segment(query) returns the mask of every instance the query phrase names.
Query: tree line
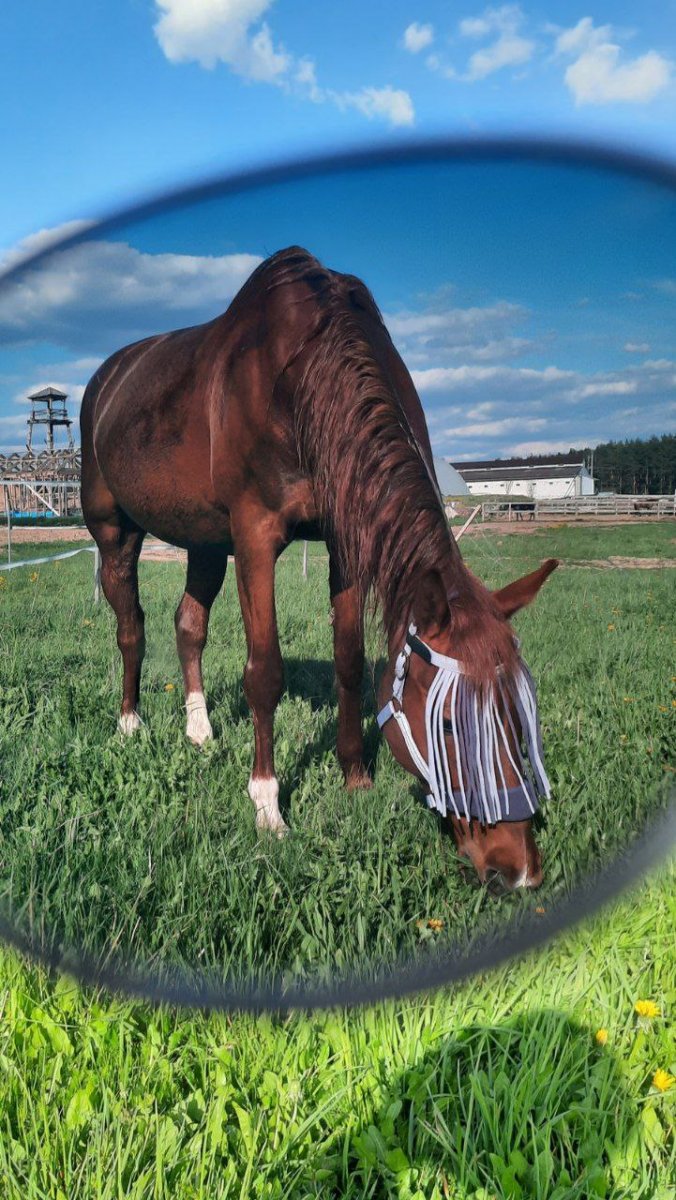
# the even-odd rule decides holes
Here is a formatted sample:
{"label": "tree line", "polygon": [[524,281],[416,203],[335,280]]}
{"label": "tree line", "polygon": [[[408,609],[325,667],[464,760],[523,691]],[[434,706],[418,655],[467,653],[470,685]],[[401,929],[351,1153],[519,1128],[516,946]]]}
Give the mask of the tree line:
{"label": "tree line", "polygon": [[584,461],[589,469],[593,461],[593,474],[597,491],[610,491],[621,494],[673,494],[676,490],[676,434],[666,434],[645,439],[628,439],[603,443],[595,447],[571,447],[567,453],[552,455],[531,455],[521,461],[534,465],[545,463],[563,463],[571,461]]}

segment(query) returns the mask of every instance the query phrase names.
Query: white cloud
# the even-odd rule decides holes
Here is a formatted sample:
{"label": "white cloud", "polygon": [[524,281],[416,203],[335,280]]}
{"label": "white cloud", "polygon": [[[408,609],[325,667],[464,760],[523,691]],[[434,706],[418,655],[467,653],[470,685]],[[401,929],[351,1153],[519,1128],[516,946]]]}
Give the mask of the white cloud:
{"label": "white cloud", "polygon": [[528,312],[523,306],[505,301],[498,301],[490,305],[431,309],[423,312],[406,310],[384,314],[384,320],[397,346],[409,365],[423,367],[442,353],[466,361],[493,361],[514,357],[533,347],[532,341],[514,334],[513,330],[526,319]]}
{"label": "white cloud", "polygon": [[[154,26],[155,36],[166,57],[173,63],[196,62],[206,69],[212,69],[221,62],[236,74],[250,81],[280,86],[317,104],[331,103],[343,111],[350,108],[360,112],[369,119],[380,118],[395,126],[410,125],[414,119],[413,103],[408,93],[390,86],[378,87],[366,86],[356,91],[342,91],[323,87],[318,83],[315,61],[307,58],[298,59],[274,40],[270,27],[263,18],[270,8],[273,0],[155,0],[160,15]],[[428,28],[419,26],[419,37]]]}
{"label": "white cloud", "polygon": [[154,27],[155,35],[166,57],[172,62],[196,61],[205,68],[213,68],[220,60],[238,74],[259,82],[279,82],[289,69],[292,60],[282,47],[275,48],[269,28],[261,19],[271,4],[271,0],[155,0],[160,15]]}
{"label": "white cloud", "polygon": [[647,103],[667,87],[672,77],[672,63],[654,49],[627,61],[622,61],[622,48],[617,42],[609,40],[616,34],[611,25],[595,26],[591,17],[584,17],[574,26],[559,33],[556,42],[556,54],[573,55],[575,60],[566,68],[564,79],[578,106],[585,104],[606,104],[616,102]]}
{"label": "white cloud", "polygon": [[524,432],[536,432],[549,424],[545,418],[508,417],[501,420],[480,422],[474,423],[444,430],[444,435],[450,438],[483,437],[493,438],[517,431]]}
{"label": "white cloud", "polygon": [[411,53],[416,54],[430,45],[434,39],[434,30],[431,24],[421,24],[417,22],[413,22],[406,29],[403,36],[403,45]]}
{"label": "white cloud", "polygon": [[93,222],[85,220],[74,220],[52,227],[42,229],[26,237],[13,246],[0,252],[0,271],[6,271],[18,265],[23,261],[29,259],[68,238],[83,232],[92,227]]}
{"label": "white cloud", "polygon": [[637,342],[627,341],[624,345],[625,352],[630,353],[648,353],[650,350],[650,344],[646,342]]}
{"label": "white cloud", "polygon": [[570,393],[570,398],[574,400],[582,400],[597,396],[622,395],[635,393],[637,389],[637,384],[635,380],[613,380],[611,381],[595,381],[579,386]]}
{"label": "white cloud", "polygon": [[468,81],[478,81],[497,71],[510,66],[522,65],[530,60],[535,50],[535,43],[518,32],[524,20],[521,8],[517,5],[508,4],[497,8],[489,8],[479,18],[466,18],[460,22],[459,29],[462,36],[473,38],[487,37],[496,34],[494,40],[471,55],[464,78]]}
{"label": "white cloud", "polygon": [[[508,456],[523,457],[531,455],[554,454],[566,454],[575,443],[568,440],[557,441],[539,440],[520,442],[504,447],[503,453]],[[582,436],[577,439],[579,445],[585,447],[595,447],[601,439],[597,437],[589,438]]]}
{"label": "white cloud", "polygon": [[479,387],[488,383],[503,388],[507,385],[521,387],[574,379],[576,373],[551,366],[540,369],[519,367],[463,365],[456,367],[440,367],[412,371],[411,374],[416,387],[424,394],[441,391],[449,391]]}
{"label": "white cloud", "polygon": [[142,336],[208,319],[225,310],[231,298],[261,260],[259,255],[245,253],[211,257],[174,254],[147,254],[121,242],[91,241],[53,255],[34,268],[27,268],[17,281],[6,286],[0,297],[0,342],[10,343],[49,340],[91,356],[94,349],[101,352]]}
{"label": "white cloud", "polygon": [[365,87],[356,92],[337,92],[329,90],[326,94],[341,110],[352,108],[359,111],[368,118],[383,117],[395,126],[408,126],[413,124],[415,116],[413,104],[410,96],[405,90],[395,89],[388,85],[382,88]]}

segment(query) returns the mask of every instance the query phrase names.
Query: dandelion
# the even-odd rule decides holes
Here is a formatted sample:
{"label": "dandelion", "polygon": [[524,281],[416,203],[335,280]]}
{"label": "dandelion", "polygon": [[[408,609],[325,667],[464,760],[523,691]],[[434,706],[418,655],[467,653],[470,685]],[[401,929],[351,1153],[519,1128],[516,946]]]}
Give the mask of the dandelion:
{"label": "dandelion", "polygon": [[667,706],[663,705],[658,705],[658,708],[660,712],[667,712],[669,711]]}
{"label": "dandelion", "polygon": [[0,577],[0,589],[5,587],[6,585],[6,581],[5,577],[1,576]]}
{"label": "dandelion", "polygon": [[169,682],[164,687],[165,692],[171,692],[175,689],[175,685],[173,683]]}
{"label": "dandelion", "polygon": [[623,697],[624,703],[633,703],[635,700],[635,698],[630,696],[625,696]]}
{"label": "dandelion", "polygon": [[444,926],[443,920],[434,918],[428,920],[427,924],[428,928],[434,932],[438,932],[442,930]]}
{"label": "dandelion", "polygon": [[676,1082],[676,1078],[668,1072],[660,1068],[654,1073],[652,1081],[653,1085],[661,1092],[665,1092],[671,1088]]}
{"label": "dandelion", "polygon": [[84,619],[82,623],[84,627],[88,627],[93,625],[93,621],[90,619]]}
{"label": "dandelion", "polygon": [[604,1028],[600,1028],[595,1035],[595,1040],[600,1046],[604,1046],[607,1044],[609,1035],[608,1030]]}
{"label": "dandelion", "polygon": [[39,577],[38,572],[34,571],[35,572],[32,572],[29,578],[30,578],[30,582],[34,583],[35,582],[37,581]]}
{"label": "dandelion", "polygon": [[615,631],[615,624],[610,622],[607,626],[607,630],[610,632],[611,631]]}
{"label": "dandelion", "polygon": [[545,911],[545,908],[541,906],[537,906],[535,909],[536,914],[540,915],[544,915]]}
{"label": "dandelion", "polygon": [[660,1016],[660,1010],[657,1004],[651,1000],[637,1000],[634,1006],[635,1011],[640,1017],[650,1019]]}
{"label": "dandelion", "polygon": [[621,744],[626,744],[628,741],[628,735],[620,735],[620,740]]}

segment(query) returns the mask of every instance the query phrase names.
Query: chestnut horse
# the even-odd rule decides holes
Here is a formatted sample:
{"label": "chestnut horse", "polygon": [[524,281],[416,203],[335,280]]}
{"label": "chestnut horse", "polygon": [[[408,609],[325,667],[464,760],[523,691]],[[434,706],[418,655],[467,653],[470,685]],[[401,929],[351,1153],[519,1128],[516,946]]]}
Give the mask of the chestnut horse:
{"label": "chestnut horse", "polygon": [[[255,752],[248,788],[258,827],[284,834],[273,755],[273,719],[283,688],[283,667],[277,631],[274,586],[276,560],[293,539],[323,539],[327,543],[338,705],[337,753],[349,789],[371,786],[363,758],[361,687],[364,662],[363,615],[367,592],[379,601],[390,650],[382,695],[392,684],[397,656],[413,618],[427,647],[460,660],[478,688],[491,689],[499,671],[507,676],[518,669],[518,656],[508,617],[532,599],[556,562],[493,594],[467,570],[448,527],[436,481],[424,415],[410,375],[392,343],[372,295],[358,278],[328,270],[303,248],[292,247],[274,254],[256,269],[223,314],[201,325],[148,338],[113,353],[88,383],[82,406],[82,502],[85,521],[100,549],[102,588],[117,617],[117,641],[123,659],[123,694],[119,727],[126,734],[137,730],[141,665],[144,652],[144,615],[139,601],[137,563],[147,531],[188,551],[187,582],[174,621],[184,681],[188,737],[199,746],[212,735],[203,689],[201,665],[211,607],[224,581],[228,557],[232,553],[248,649],[243,688],[254,718]],[[482,880],[498,873],[507,886],[538,884],[542,872],[529,818],[482,823],[449,814],[460,853],[472,860]],[[424,748],[424,703],[434,671],[424,659],[411,656],[404,704],[413,738]],[[396,758],[409,770],[420,775],[397,721],[389,721],[384,731]],[[506,744],[496,765],[510,774],[509,748]]]}

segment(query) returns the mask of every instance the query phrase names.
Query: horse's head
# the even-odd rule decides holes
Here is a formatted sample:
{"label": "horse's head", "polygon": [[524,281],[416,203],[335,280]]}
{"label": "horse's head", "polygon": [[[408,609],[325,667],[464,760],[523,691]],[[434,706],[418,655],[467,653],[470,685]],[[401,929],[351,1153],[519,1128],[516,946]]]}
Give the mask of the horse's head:
{"label": "horse's head", "polygon": [[542,879],[541,859],[531,829],[539,793],[548,794],[532,680],[518,654],[518,645],[509,625],[510,616],[532,601],[558,561],[550,558],[538,570],[491,594],[479,584],[470,599],[454,606],[442,578],[432,571],[422,582],[412,624],[403,644],[392,644],[390,658],[379,689],[379,722],[397,762],[423,781],[428,793],[428,804],[450,820],[459,855],[470,860],[481,880],[496,890],[538,886]]}

